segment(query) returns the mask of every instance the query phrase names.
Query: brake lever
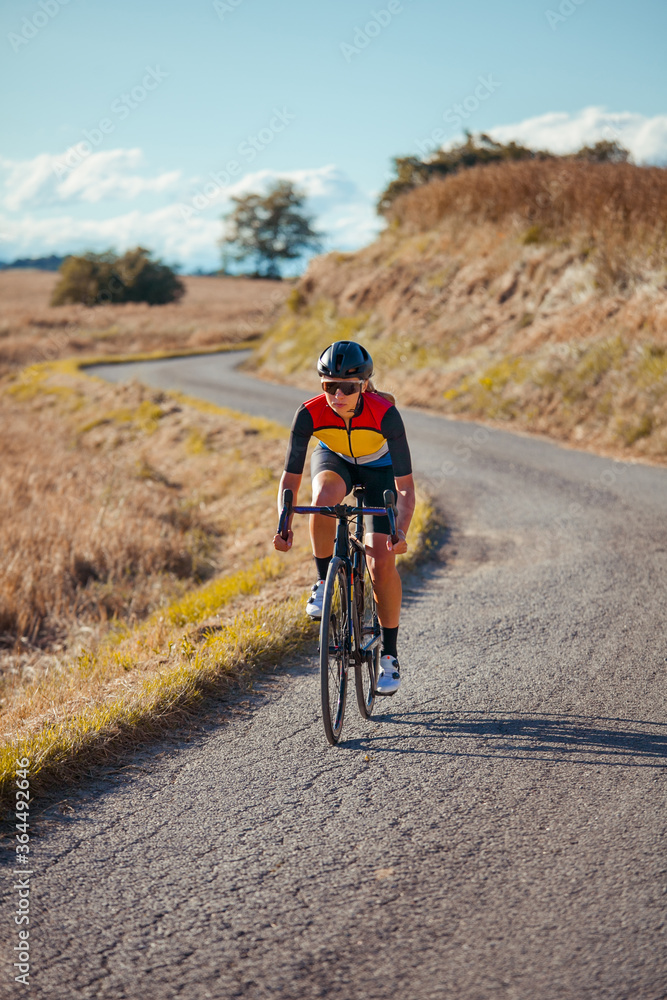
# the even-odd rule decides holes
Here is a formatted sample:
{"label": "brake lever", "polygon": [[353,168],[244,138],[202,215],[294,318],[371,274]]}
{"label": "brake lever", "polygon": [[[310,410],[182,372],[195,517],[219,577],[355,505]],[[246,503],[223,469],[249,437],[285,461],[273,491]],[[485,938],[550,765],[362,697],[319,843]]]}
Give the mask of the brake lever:
{"label": "brake lever", "polygon": [[288,540],[289,520],[292,512],[293,498],[293,491],[286,488],[283,492],[283,508],[280,517],[278,529],[278,534],[286,541]]}
{"label": "brake lever", "polygon": [[391,538],[392,544],[396,544],[400,541],[396,527],[396,516],[397,512],[395,500],[395,494],[390,490],[385,490],[383,496],[384,502],[389,521]]}

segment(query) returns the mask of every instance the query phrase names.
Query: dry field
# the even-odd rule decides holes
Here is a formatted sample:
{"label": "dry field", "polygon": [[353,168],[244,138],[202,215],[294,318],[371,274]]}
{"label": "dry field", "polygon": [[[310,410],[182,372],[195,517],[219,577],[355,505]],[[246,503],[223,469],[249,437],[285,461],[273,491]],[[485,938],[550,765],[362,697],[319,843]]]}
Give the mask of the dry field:
{"label": "dry field", "polygon": [[185,277],[186,293],[180,303],[159,306],[132,303],[86,307],[81,305],[49,306],[50,297],[59,275],[35,270],[10,269],[0,272],[0,376],[26,365],[68,356],[130,354],[160,351],[172,352],[208,349],[253,338],[264,331],[282,304],[291,287],[289,282],[226,277]]}

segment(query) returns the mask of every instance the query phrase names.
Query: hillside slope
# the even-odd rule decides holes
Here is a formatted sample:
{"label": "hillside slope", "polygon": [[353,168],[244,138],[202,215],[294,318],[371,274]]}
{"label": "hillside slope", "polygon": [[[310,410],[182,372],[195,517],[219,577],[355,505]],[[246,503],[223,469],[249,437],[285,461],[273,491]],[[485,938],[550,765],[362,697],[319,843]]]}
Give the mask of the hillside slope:
{"label": "hillside slope", "polygon": [[358,337],[374,354],[380,384],[396,393],[400,403],[418,405],[450,414],[505,423],[608,453],[667,460],[667,171],[617,164],[527,162],[475,168],[429,184],[397,199],[388,228],[375,243],[354,254],[331,254],[316,259],[288,299],[283,315],[267,334],[250,364],[259,373],[317,388],[313,375],[313,357],[335,338]]}

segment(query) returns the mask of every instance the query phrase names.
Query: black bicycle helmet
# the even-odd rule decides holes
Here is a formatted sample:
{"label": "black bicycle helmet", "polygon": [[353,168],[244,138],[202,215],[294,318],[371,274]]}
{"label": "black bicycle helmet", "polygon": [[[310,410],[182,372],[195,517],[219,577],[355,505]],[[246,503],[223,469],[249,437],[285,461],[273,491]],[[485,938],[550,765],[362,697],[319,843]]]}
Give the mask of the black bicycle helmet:
{"label": "black bicycle helmet", "polygon": [[319,375],[326,378],[359,378],[365,380],[370,378],[373,372],[373,361],[367,350],[355,341],[337,341],[325,350],[318,359],[317,370]]}

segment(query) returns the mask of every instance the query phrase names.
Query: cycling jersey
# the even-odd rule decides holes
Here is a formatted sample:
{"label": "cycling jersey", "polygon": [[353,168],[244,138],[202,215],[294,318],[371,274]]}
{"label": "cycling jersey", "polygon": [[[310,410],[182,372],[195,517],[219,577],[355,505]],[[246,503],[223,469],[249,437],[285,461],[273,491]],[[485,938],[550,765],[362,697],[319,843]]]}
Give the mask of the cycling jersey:
{"label": "cycling jersey", "polygon": [[308,444],[311,436],[317,437],[322,445],[353,465],[385,465],[391,462],[395,476],[409,475],[412,471],[411,458],[402,418],[393,404],[377,393],[367,392],[361,394],[360,404],[349,424],[329,406],[324,393],[305,402],[296,413],[292,426],[285,466],[285,471],[301,475],[303,471]]}

